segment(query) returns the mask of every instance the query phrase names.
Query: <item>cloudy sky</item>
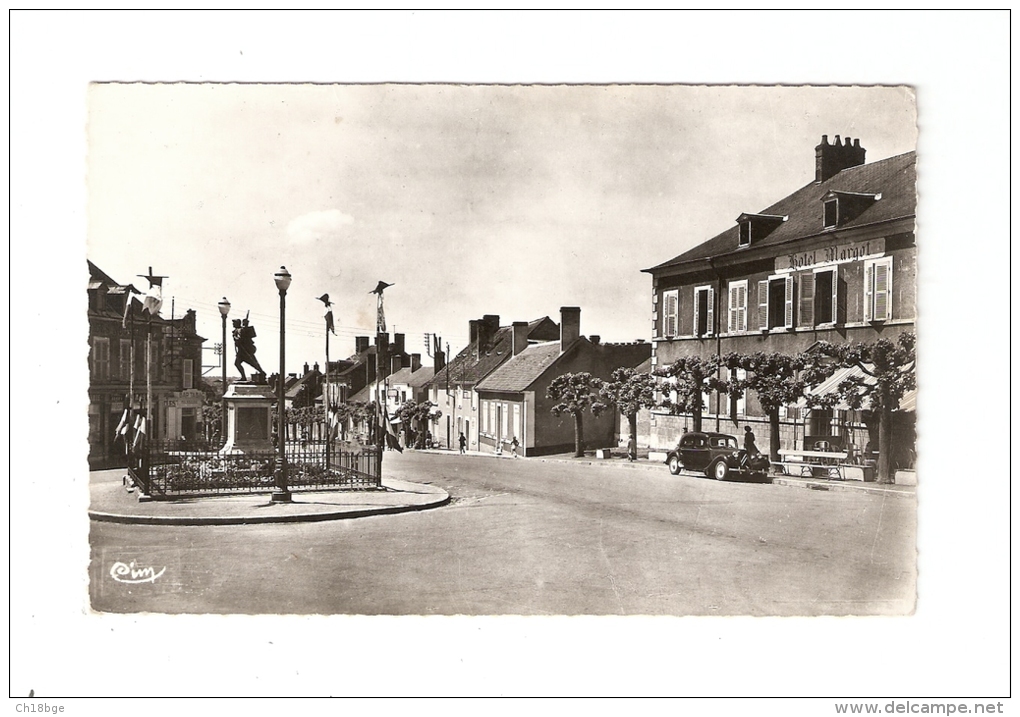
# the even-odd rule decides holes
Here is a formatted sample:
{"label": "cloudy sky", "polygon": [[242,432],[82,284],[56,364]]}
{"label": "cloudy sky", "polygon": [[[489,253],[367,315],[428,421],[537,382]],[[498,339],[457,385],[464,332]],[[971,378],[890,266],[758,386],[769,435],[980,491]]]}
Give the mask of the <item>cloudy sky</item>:
{"label": "cloudy sky", "polygon": [[582,331],[614,342],[650,337],[650,278],[640,272],[727,228],[740,212],[760,209],[814,179],[814,148],[822,134],[859,137],[871,162],[916,148],[915,93],[908,87],[769,87],[668,85],[484,85],[142,84],[92,84],[88,94],[88,257],[118,281],[133,282],[150,267],[167,277],[163,292],[178,314],[193,307],[210,345],[220,337],[216,300],[226,295],[238,316],[250,310],[267,354],[278,327],[278,299],[271,275],[282,264],[294,275],[287,310],[289,371],[323,357],[321,293],[332,296],[340,332],[331,356],[351,354],[354,335],[375,333],[375,300],[368,293],[380,279],[395,284],[385,295],[389,328],[406,334],[411,351],[424,350],[424,332],[437,333],[456,350],[466,344],[468,319],[499,313],[504,324],[557,314],[563,304],[582,307]]}

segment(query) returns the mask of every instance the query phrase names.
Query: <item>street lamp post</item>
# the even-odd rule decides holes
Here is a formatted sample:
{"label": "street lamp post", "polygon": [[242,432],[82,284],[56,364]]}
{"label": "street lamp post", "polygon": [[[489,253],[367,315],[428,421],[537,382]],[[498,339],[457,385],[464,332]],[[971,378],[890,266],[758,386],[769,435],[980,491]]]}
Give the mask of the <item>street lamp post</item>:
{"label": "street lamp post", "polygon": [[222,388],[221,407],[222,417],[221,436],[225,444],[227,440],[228,425],[225,395],[227,390],[226,365],[227,358],[226,347],[226,323],[231,305],[225,296],[217,305],[221,315],[222,331],[221,357],[222,369]]}
{"label": "street lamp post", "polygon": [[287,466],[285,452],[285,380],[285,316],[286,294],[293,276],[282,265],[280,270],[274,274],[274,278],[280,297],[280,353],[279,370],[277,386],[278,418],[277,422],[278,434],[278,452],[275,476],[275,488],[272,498],[272,502],[291,502],[291,496],[288,486]]}

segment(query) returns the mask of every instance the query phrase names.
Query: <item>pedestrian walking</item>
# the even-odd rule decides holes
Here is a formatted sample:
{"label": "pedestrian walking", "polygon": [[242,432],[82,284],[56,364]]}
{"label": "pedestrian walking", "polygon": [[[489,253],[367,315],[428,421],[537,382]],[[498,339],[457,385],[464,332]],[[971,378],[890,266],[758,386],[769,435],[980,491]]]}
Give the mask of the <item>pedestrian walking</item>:
{"label": "pedestrian walking", "polygon": [[632,462],[636,460],[637,456],[636,449],[636,439],[634,435],[630,435],[628,442],[628,460]]}
{"label": "pedestrian walking", "polygon": [[744,439],[744,455],[741,461],[743,465],[746,465],[749,459],[759,454],[760,452],[755,441],[755,436],[750,426],[745,426]]}
{"label": "pedestrian walking", "polygon": [[465,436],[463,432],[461,432],[458,439],[460,454],[466,454],[466,449],[467,441]]}
{"label": "pedestrian walking", "polygon": [[513,436],[511,443],[511,453],[513,458],[517,458],[518,456],[517,452],[519,444],[519,442],[516,436]]}

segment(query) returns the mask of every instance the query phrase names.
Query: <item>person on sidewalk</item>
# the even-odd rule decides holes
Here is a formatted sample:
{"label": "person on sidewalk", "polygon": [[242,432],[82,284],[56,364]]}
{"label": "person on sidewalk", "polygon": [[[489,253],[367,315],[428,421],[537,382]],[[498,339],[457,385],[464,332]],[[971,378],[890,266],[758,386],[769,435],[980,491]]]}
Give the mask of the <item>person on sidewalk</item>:
{"label": "person on sidewalk", "polygon": [[459,446],[459,450],[460,454],[466,454],[466,447],[467,441],[465,436],[463,432],[461,432],[458,439]]}
{"label": "person on sidewalk", "polygon": [[513,436],[511,443],[511,454],[514,459],[518,458],[518,454],[517,451],[519,446],[519,442],[516,436]]}
{"label": "person on sidewalk", "polygon": [[743,444],[744,448],[744,454],[741,460],[742,466],[743,468],[747,463],[752,457],[757,456],[760,452],[756,445],[754,434],[750,426],[745,426],[744,440]]}
{"label": "person on sidewalk", "polygon": [[637,460],[636,443],[636,439],[634,435],[630,435],[628,442],[628,461],[632,462]]}

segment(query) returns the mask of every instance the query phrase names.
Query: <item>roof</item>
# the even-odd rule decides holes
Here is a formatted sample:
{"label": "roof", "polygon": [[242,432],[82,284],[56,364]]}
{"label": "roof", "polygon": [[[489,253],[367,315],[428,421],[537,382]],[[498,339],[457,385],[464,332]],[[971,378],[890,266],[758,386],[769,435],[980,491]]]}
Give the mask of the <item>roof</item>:
{"label": "roof", "polygon": [[480,390],[514,392],[524,391],[552,365],[561,354],[560,343],[556,341],[533,345],[528,347],[512,358],[479,383],[476,388]]}
{"label": "roof", "polygon": [[[437,374],[432,378],[436,381],[448,381],[453,384],[462,384],[473,385],[477,383],[510,358],[512,351],[512,326],[505,326],[497,329],[488,345],[476,351],[477,341],[468,345]],[[558,325],[547,316],[528,322],[528,340],[542,339],[549,340],[560,337]]]}
{"label": "roof", "polygon": [[[779,245],[832,231],[822,229],[822,199],[828,192],[863,194],[881,194],[881,199],[876,201],[838,228],[843,229],[890,221],[914,216],[916,205],[916,152],[909,152],[891,158],[842,170],[830,178],[820,183],[813,182],[760,211],[746,214],[785,216],[789,218],[763,238],[753,242],[752,248]],[[653,272],[699,260],[745,252],[748,248],[738,248],[739,225],[735,224],[729,229],[669,260],[644,271]]]}

